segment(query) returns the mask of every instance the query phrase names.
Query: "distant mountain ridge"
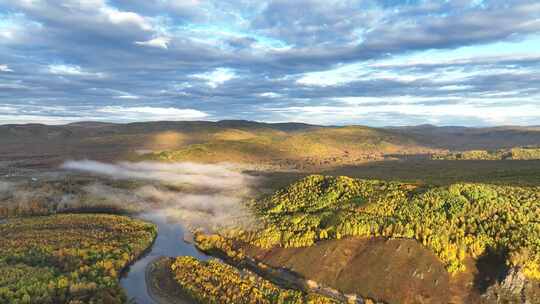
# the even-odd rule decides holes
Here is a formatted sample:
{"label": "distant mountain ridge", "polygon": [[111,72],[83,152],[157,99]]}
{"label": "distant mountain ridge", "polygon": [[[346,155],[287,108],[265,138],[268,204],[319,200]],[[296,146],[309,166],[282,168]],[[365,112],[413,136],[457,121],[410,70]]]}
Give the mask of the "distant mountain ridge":
{"label": "distant mountain ridge", "polygon": [[485,127],[474,127],[446,126],[440,127],[429,125],[419,125],[421,126],[401,127],[397,127],[389,128],[401,133],[421,138],[423,143],[435,148],[441,148],[461,151],[477,149],[493,150],[510,148],[524,146],[540,146],[540,126],[507,126]]}
{"label": "distant mountain ridge", "polygon": [[300,123],[269,123],[241,120],[212,121],[175,121],[139,122],[123,124],[87,121],[61,125],[28,124],[20,125],[0,125],[0,157],[11,159],[27,156],[53,156],[58,159],[71,158],[121,159],[137,151],[161,152],[170,151],[169,155],[156,155],[153,159],[208,161],[247,161],[251,162],[282,161],[308,162],[319,165],[331,163],[351,163],[370,160],[379,160],[389,154],[427,154],[446,150],[459,151],[477,149],[487,150],[540,145],[540,127],[499,127],[485,128],[418,126],[377,128],[364,126],[323,126]]}

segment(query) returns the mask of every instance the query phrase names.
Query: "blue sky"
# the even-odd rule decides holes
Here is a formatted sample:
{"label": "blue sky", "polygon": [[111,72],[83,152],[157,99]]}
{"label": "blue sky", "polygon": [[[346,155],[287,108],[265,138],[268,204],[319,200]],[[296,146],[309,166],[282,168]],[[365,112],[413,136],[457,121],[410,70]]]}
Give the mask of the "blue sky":
{"label": "blue sky", "polygon": [[0,0],[0,124],[34,122],[56,124],[85,120],[122,122],[164,120],[200,120],[245,119],[272,122],[294,121],[318,124],[356,124],[376,126],[429,124],[479,126],[504,125],[540,125],[540,1],[466,0],[445,1],[339,0],[212,1],[196,0]]}

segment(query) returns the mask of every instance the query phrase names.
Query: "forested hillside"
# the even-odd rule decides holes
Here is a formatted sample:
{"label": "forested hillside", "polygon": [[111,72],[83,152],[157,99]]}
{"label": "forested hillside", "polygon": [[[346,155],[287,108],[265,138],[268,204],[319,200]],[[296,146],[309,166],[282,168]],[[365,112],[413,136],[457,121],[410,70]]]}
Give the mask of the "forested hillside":
{"label": "forested hillside", "polygon": [[528,147],[516,147],[516,148],[491,151],[481,150],[473,150],[461,152],[456,152],[441,154],[435,154],[432,158],[436,160],[540,160],[540,148]]}
{"label": "forested hillside", "polygon": [[449,272],[456,273],[465,269],[464,259],[468,256],[477,258],[489,251],[501,252],[506,256],[508,265],[522,268],[527,277],[540,279],[540,223],[537,218],[540,213],[540,187],[517,187],[480,184],[454,184],[449,186],[419,188],[413,184],[354,179],[346,177],[327,177],[315,175],[306,178],[260,201],[253,203],[253,207],[265,224],[259,231],[242,236],[246,241],[261,247],[281,246],[288,247],[309,246],[320,240],[342,238],[346,236],[405,238],[415,239],[433,251],[445,264]]}
{"label": "forested hillside", "polygon": [[269,128],[257,129],[225,129],[219,132],[206,135],[207,141],[187,145],[178,149],[156,152],[145,155],[141,158],[162,161],[194,161],[211,162],[230,161],[243,163],[245,162],[282,165],[291,164],[301,164],[315,166],[349,164],[371,160],[382,160],[386,154],[409,154],[426,153],[434,151],[428,147],[424,147],[411,137],[400,135],[388,130],[354,126],[346,127],[315,127],[303,130],[298,130],[286,132],[274,129],[269,124]]}
{"label": "forested hillside", "polygon": [[271,304],[275,303],[306,304],[337,304],[338,302],[323,296],[312,294],[307,294],[303,292],[291,289],[284,289],[262,278],[255,274],[245,270],[240,270],[216,260],[211,260],[207,262],[203,262],[188,256],[183,256],[175,259],[171,266],[172,271],[176,281],[183,290],[200,303],[227,303],[248,304],[252,303]]}
{"label": "forested hillside", "polygon": [[6,223],[0,224],[0,299],[0,303],[21,304],[72,303],[125,303],[127,299],[118,282],[120,274],[130,263],[137,259],[151,244],[157,234],[156,226],[122,216],[109,215],[69,214],[63,215],[11,219]]}

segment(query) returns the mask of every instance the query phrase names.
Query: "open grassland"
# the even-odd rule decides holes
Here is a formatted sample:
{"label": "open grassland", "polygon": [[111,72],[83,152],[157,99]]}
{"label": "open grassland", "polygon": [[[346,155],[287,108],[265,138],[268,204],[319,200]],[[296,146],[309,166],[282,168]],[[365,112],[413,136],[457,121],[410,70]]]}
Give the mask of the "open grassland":
{"label": "open grassland", "polygon": [[256,303],[267,304],[282,303],[292,303],[327,304],[339,302],[323,296],[312,294],[307,294],[300,291],[289,289],[284,289],[246,270],[240,270],[216,260],[211,260],[207,262],[200,261],[192,257],[185,256],[179,257],[172,263],[171,268],[176,281],[183,290],[200,303],[216,304],[221,303],[232,303],[243,304]]}
{"label": "open grassland", "polygon": [[76,214],[60,215],[10,219],[7,223],[0,224],[0,295],[0,303],[125,303],[126,297],[118,282],[119,274],[132,262],[136,259],[150,246],[157,234],[156,226],[122,216],[108,215]]}

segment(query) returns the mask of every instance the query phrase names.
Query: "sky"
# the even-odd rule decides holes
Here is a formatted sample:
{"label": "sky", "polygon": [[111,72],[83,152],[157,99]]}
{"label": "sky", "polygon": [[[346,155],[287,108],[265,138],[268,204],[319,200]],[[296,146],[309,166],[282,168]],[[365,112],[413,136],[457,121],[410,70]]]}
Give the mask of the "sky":
{"label": "sky", "polygon": [[23,123],[61,124],[78,121],[132,122],[136,121],[245,119],[269,122],[291,121],[330,125],[352,124],[378,126],[432,124],[437,125],[489,126],[498,125],[540,125],[540,1],[484,0],[427,1],[413,0],[175,0],[0,0],[0,124]]}

